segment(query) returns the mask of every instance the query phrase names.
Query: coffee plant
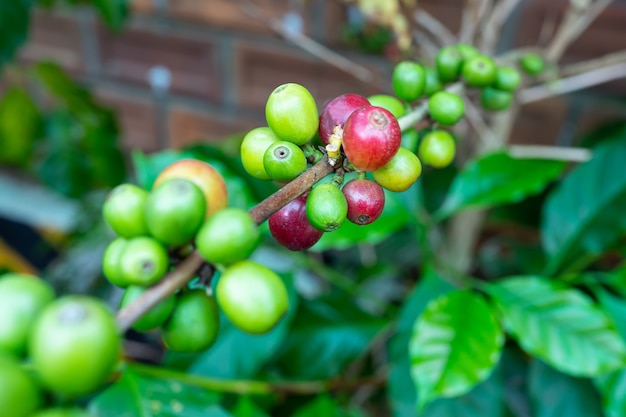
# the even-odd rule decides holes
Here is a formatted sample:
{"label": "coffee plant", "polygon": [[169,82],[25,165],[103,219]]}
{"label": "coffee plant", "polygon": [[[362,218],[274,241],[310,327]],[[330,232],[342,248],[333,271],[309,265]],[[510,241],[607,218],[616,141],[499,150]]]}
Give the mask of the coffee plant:
{"label": "coffee plant", "polygon": [[[615,55],[568,67],[558,64],[563,52],[610,1],[573,2],[548,45],[495,54],[496,37],[518,1],[469,0],[459,35],[432,30],[431,50],[424,46],[420,56],[406,36],[409,3],[359,1],[360,12],[393,37],[404,56],[389,68],[388,93],[366,97],[346,90],[327,102],[319,104],[306,86],[287,81],[266,94],[265,123],[219,148],[199,144],[183,150],[131,155],[136,177],[129,181],[123,170],[110,177],[106,168],[119,157],[114,116],[52,63],[35,64],[35,75],[62,106],[46,115],[25,91],[14,88],[5,91],[0,111],[1,162],[31,172],[62,165],[71,188],[43,174],[41,181],[68,195],[95,198],[92,189],[107,190],[97,209],[108,239],[98,259],[107,289],[103,294],[71,294],[57,289],[43,276],[10,271],[0,276],[0,417],[216,416],[220,417],[307,416],[498,416],[626,416],[626,269],[624,259],[626,228],[626,125],[622,122],[594,131],[575,148],[508,145],[509,132],[522,104],[590,85],[577,76],[615,65]],[[108,23],[119,27],[125,15],[124,2],[93,2]],[[0,26],[0,44],[7,62],[22,37],[9,37]],[[50,136],[72,134],[71,140],[37,144],[42,123]],[[80,168],[65,164],[75,148],[88,150]],[[415,20],[431,30],[434,18],[417,9]],[[51,159],[61,144],[67,152],[62,162]],[[105,294],[118,294],[115,306]]]}

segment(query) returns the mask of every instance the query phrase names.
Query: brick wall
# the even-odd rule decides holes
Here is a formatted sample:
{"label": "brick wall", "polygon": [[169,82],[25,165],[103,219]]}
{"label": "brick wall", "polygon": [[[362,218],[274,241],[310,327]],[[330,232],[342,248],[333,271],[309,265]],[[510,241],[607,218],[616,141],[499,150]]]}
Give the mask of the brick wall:
{"label": "brick wall", "polygon": [[[180,147],[198,140],[216,140],[264,124],[263,106],[268,94],[280,83],[297,82],[308,86],[320,104],[340,93],[354,92],[366,95],[389,89],[388,75],[392,65],[383,58],[356,53],[342,45],[340,33],[347,14],[345,6],[334,0],[267,0],[245,1],[217,0],[133,0],[133,18],[121,34],[113,33],[103,26],[89,9],[72,10],[36,11],[28,43],[20,55],[25,62],[49,58],[55,60],[73,75],[93,88],[97,97],[118,111],[124,135],[123,142],[126,148],[138,147],[147,151],[168,147]],[[518,122],[514,142],[553,143],[564,131],[571,132],[606,118],[623,115],[625,108],[615,107],[606,95],[626,92],[626,85],[618,82],[575,98],[547,100],[527,107]],[[284,40],[270,28],[269,19],[283,19],[289,11],[301,16],[304,32],[379,75],[375,83],[367,83],[316,58]],[[568,52],[565,60],[590,57],[626,47],[621,28],[626,19],[625,1],[617,1]],[[537,38],[543,18],[562,9],[565,0],[526,0],[522,4],[501,42],[503,47],[530,44]],[[421,0],[420,4],[454,31],[459,24],[461,0]],[[167,94],[157,94],[151,87],[149,75],[155,68],[168,69],[171,81]]]}

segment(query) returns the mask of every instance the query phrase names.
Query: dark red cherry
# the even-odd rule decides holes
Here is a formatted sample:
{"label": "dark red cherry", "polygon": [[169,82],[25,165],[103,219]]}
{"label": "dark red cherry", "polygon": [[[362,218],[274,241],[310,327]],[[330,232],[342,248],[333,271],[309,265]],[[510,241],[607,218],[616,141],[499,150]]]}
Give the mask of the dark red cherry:
{"label": "dark red cherry", "polygon": [[306,210],[307,192],[289,203],[269,217],[268,223],[270,232],[276,241],[281,245],[292,251],[299,251],[307,249],[313,246],[322,237],[323,232],[318,230],[311,225],[307,217]]}
{"label": "dark red cherry", "polygon": [[348,205],[348,211],[347,218],[352,222],[359,225],[364,225],[369,224],[379,218],[383,210],[385,201],[385,195],[381,186],[374,181],[363,179],[353,179],[345,184],[342,190],[347,201]]}
{"label": "dark red cherry", "polygon": [[334,98],[325,105],[321,112],[318,131],[321,139],[324,144],[328,144],[330,136],[337,125],[341,125],[343,127],[347,119],[353,111],[361,107],[370,105],[368,99],[360,95],[351,93],[347,93]]}
{"label": "dark red cherry", "polygon": [[343,147],[348,160],[358,169],[366,171],[374,171],[382,167],[393,158],[401,145],[401,131],[397,119],[388,111],[380,107],[369,106],[357,109],[347,118],[343,131]]}

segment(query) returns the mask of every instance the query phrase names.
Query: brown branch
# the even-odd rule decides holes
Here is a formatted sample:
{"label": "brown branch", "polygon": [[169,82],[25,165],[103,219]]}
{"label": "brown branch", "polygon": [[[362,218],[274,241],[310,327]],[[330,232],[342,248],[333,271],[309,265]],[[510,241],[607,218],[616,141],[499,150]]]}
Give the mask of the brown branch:
{"label": "brown branch", "polygon": [[552,62],[558,62],[569,45],[578,38],[597,17],[603,11],[609,6],[612,0],[597,0],[594,2],[590,3],[583,7],[576,6],[571,2],[566,14],[550,44],[546,47],[545,57]]}
{"label": "brown branch", "polygon": [[555,160],[571,162],[586,162],[592,158],[592,153],[589,149],[579,148],[573,148],[552,146],[532,145],[510,145],[507,152],[512,158],[519,159],[538,159]]}
{"label": "brown branch", "polygon": [[527,88],[518,93],[517,101],[521,104],[526,104],[542,100],[548,98],[569,93],[591,87],[596,85],[626,77],[626,63],[623,62],[612,65],[588,71],[580,74]]}
{"label": "brown branch", "polygon": [[493,9],[492,13],[489,16],[484,26],[484,33],[482,45],[483,51],[488,53],[493,51],[501,31],[502,27],[521,0],[501,0]]}
{"label": "brown branch", "polygon": [[451,31],[436,18],[423,10],[418,10],[414,15],[415,22],[422,27],[434,37],[438,41],[441,46],[448,45],[456,43],[456,37]]}
{"label": "brown branch", "polygon": [[[620,63],[626,63],[626,50],[622,50],[617,52],[608,54],[600,57],[567,65],[561,67],[558,73],[559,77],[565,77],[579,74],[600,68],[609,66]],[[546,77],[539,78],[543,80],[550,78],[548,74]]]}
{"label": "brown branch", "polygon": [[459,41],[463,43],[472,43],[476,32],[488,9],[492,2],[492,0],[468,0],[463,11],[461,27],[459,34]]}
{"label": "brown branch", "polygon": [[[132,303],[118,312],[117,317],[118,328],[123,332],[129,329],[135,321],[160,302],[187,284],[190,278],[194,276],[203,264],[203,260],[196,250],[155,285],[145,292]],[[263,223],[269,216],[306,191],[314,184],[332,172],[334,168],[329,163],[326,157],[295,179],[251,209],[249,212],[257,225]]]}

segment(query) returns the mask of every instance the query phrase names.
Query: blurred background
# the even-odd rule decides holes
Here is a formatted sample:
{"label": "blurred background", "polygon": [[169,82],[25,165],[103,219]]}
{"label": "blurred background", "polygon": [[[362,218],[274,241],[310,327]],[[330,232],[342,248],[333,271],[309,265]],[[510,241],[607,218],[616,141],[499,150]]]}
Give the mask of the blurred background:
{"label": "blurred background", "polygon": [[[133,0],[128,3],[102,0],[92,2],[41,0],[20,17],[4,16],[7,51],[1,58],[4,64],[0,86],[0,130],[0,161],[3,165],[0,177],[0,268],[51,273],[63,281],[69,270],[93,279],[66,281],[72,290],[88,291],[93,282],[100,282],[98,258],[109,239],[99,223],[100,204],[107,190],[131,176],[138,163],[150,164],[143,155],[166,149],[180,150],[195,144],[215,145],[232,156],[243,133],[264,123],[264,102],[275,86],[289,81],[306,85],[321,106],[332,97],[349,91],[365,95],[391,92],[390,75],[394,64],[409,55],[398,47],[398,26],[393,24],[396,11],[408,16],[405,33],[415,34],[413,52],[430,42],[414,18],[417,9],[425,11],[454,33],[460,30],[463,0],[422,0],[397,3],[401,9],[388,11],[397,2],[321,0]],[[566,95],[539,100],[523,106],[511,131],[511,143],[574,146],[590,131],[626,120],[626,80],[620,79]],[[518,4],[497,40],[496,51],[547,43],[569,0],[525,0]],[[589,59],[625,49],[626,0],[613,1],[567,50],[561,60],[563,64]],[[263,196],[252,184],[252,202]],[[14,40],[7,33],[17,33]]]}

